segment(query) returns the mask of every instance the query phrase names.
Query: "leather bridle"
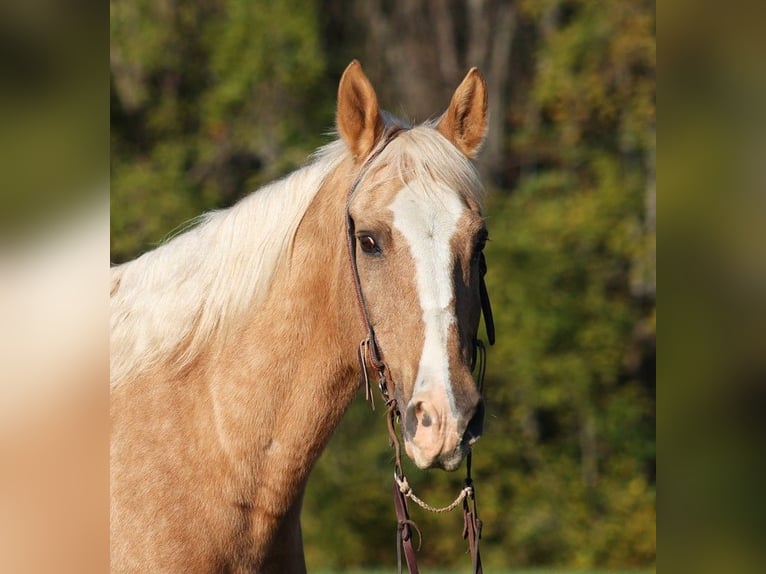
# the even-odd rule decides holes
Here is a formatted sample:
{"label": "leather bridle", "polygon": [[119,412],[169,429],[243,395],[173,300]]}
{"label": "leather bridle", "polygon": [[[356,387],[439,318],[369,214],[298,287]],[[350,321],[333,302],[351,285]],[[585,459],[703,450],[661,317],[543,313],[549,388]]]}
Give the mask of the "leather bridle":
{"label": "leather bridle", "polygon": [[[413,496],[404,476],[401,461],[401,450],[395,424],[400,417],[400,411],[389,384],[389,369],[379,346],[370,320],[361,286],[356,257],[355,225],[350,213],[351,202],[361,182],[374,161],[392,140],[408,128],[394,124],[385,130],[382,141],[364,162],[347,195],[345,214],[348,254],[359,310],[367,335],[360,343],[357,352],[367,399],[375,410],[368,371],[368,366],[377,374],[378,386],[387,408],[387,422],[390,441],[395,450],[395,465],[393,489],[394,506],[397,517],[397,557],[398,573],[402,572],[401,554],[403,550],[410,574],[418,574],[413,541],[413,530],[420,532],[408,515],[407,496],[431,511],[440,512],[453,509],[462,499],[464,519],[463,538],[468,540],[474,574],[483,574],[479,549],[482,524],[478,517],[474,485],[471,475],[471,450],[466,457],[467,475],[460,495],[453,504],[441,509],[433,508]],[[485,257],[481,252],[479,266],[481,308],[490,346],[495,342],[495,332],[492,312],[484,277],[487,270]],[[483,383],[486,366],[486,349],[481,340],[474,337],[471,370],[478,368],[476,378],[479,392],[483,394]]]}

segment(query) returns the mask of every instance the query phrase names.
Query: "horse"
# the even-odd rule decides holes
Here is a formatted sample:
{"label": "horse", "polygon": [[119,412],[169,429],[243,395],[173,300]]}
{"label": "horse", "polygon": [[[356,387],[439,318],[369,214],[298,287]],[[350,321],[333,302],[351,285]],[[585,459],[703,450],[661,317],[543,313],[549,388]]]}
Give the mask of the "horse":
{"label": "horse", "polygon": [[387,377],[387,389],[398,404],[405,452],[419,468],[456,469],[482,433],[484,406],[470,369],[481,312],[480,258],[488,235],[483,214],[484,191],[474,164],[487,130],[486,84],[478,69],[471,69],[456,89],[443,115],[413,127],[380,109],[375,90],[356,59],[345,69],[338,86],[336,126],[340,138],[319,149],[304,167],[242,199],[232,207],[202,215],[193,227],[132,261],[111,268],[110,493],[110,564],[113,572],[306,572],[299,518],[304,489],[311,470],[362,383],[377,371]]}

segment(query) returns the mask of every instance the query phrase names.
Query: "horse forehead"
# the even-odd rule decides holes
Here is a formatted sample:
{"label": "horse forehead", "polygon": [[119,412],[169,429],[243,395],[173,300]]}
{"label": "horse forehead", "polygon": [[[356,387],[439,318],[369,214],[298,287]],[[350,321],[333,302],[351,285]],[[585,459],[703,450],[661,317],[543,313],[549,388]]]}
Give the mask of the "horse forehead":
{"label": "horse forehead", "polygon": [[463,239],[470,239],[471,234],[483,221],[480,204],[468,193],[464,193],[457,184],[453,185],[444,181],[430,178],[402,177],[392,177],[382,168],[373,172],[370,183],[354,199],[351,206],[352,216],[360,221],[366,221],[373,226],[375,221],[386,223],[404,235],[409,243],[413,243],[448,246],[462,243]]}
{"label": "horse forehead", "polygon": [[458,222],[469,209],[458,193],[444,183],[412,181],[405,184],[390,199],[387,206],[393,218],[395,227],[406,236],[409,242],[449,244],[458,228]]}

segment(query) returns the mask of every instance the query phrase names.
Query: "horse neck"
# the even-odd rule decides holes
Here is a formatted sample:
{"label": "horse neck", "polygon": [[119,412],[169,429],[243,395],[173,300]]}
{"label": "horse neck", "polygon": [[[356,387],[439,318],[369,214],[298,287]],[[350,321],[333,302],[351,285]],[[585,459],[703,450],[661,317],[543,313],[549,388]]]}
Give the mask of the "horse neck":
{"label": "horse neck", "polygon": [[[266,464],[261,451],[278,445],[288,456],[293,468],[282,470],[298,477],[306,474],[324,447],[359,387],[360,373],[356,357],[356,347],[364,332],[356,304],[351,269],[347,258],[344,206],[352,168],[345,162],[329,176],[309,207],[297,230],[292,250],[275,275],[269,294],[253,311],[242,330],[222,343],[209,364],[211,383],[219,391],[213,393],[219,420],[219,433],[232,455],[249,459],[249,465]],[[226,426],[228,432],[221,433],[220,426]]]}

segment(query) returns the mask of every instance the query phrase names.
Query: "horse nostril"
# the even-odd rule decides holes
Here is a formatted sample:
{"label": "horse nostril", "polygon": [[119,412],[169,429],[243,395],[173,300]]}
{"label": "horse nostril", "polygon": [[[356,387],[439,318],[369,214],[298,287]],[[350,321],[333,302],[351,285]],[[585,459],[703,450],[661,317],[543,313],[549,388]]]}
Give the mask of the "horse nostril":
{"label": "horse nostril", "polygon": [[411,401],[406,410],[404,416],[404,429],[407,438],[411,439],[415,437],[419,426],[425,429],[434,425],[439,425],[438,414],[431,403],[420,400]]}
{"label": "horse nostril", "polygon": [[470,445],[474,444],[480,437],[483,431],[484,413],[485,412],[484,401],[480,399],[472,417],[469,421],[463,436],[463,441],[467,442]]}
{"label": "horse nostril", "polygon": [[[418,415],[422,408],[422,403],[420,402],[408,405],[408,406],[405,412],[404,421],[404,429],[408,437],[410,438],[414,437],[417,431],[418,423]],[[429,419],[429,425],[430,423],[430,417]]]}

